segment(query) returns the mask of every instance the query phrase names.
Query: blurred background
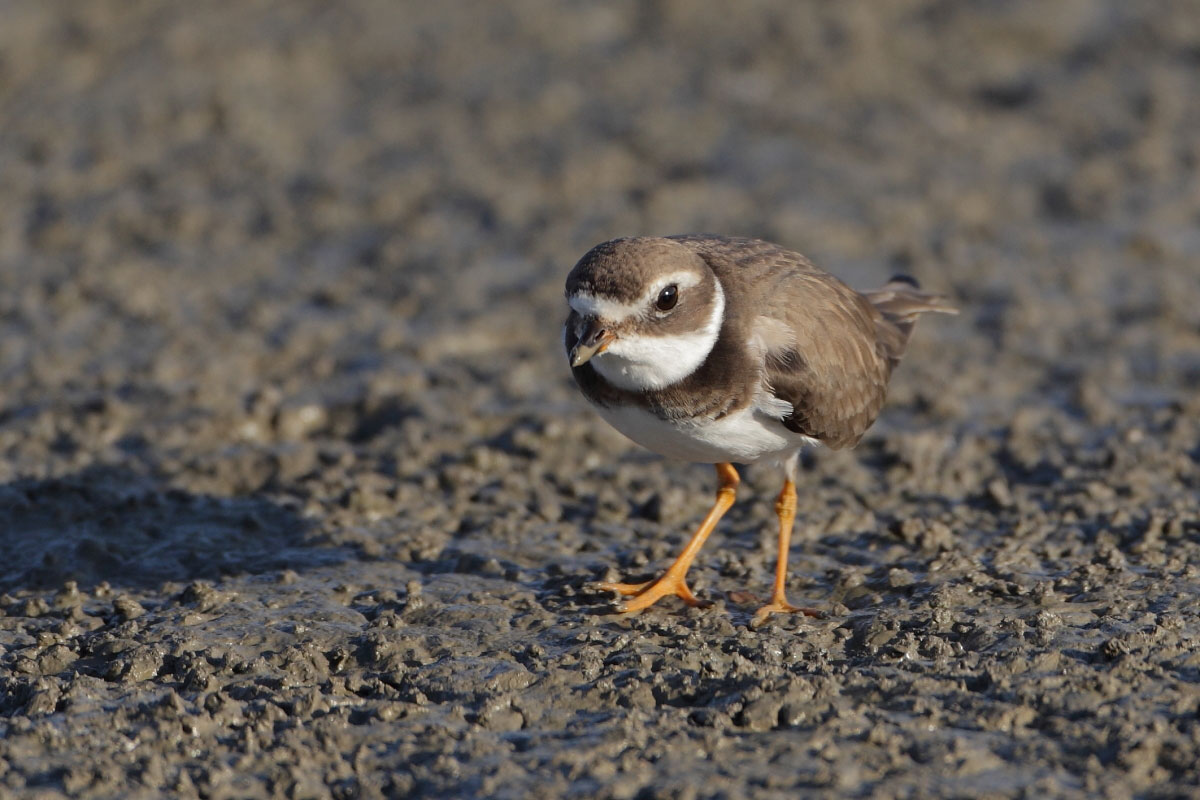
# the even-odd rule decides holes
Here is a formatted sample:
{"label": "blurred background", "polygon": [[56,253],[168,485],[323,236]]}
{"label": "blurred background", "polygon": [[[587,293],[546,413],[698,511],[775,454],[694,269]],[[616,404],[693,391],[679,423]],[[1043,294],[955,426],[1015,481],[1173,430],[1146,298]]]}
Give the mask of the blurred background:
{"label": "blurred background", "polygon": [[[959,419],[1054,397],[1067,408],[1110,422],[1124,404],[1164,403],[1193,391],[1200,379],[1200,177],[1200,16],[1191,2],[801,3],[545,2],[425,4],[362,1],[342,3],[4,3],[0,31],[0,383],[5,411],[25,438],[37,408],[104,397],[130,413],[98,430],[55,431],[55,452],[92,460],[114,443],[153,438],[161,452],[187,418],[220,440],[270,438],[276,432],[245,426],[246,406],[322,406],[327,417],[283,416],[299,427],[356,426],[378,409],[357,409],[358,421],[338,418],[338,405],[389,401],[437,420],[447,408],[430,389],[453,386],[454,417],[568,403],[570,386],[557,351],[562,277],[590,245],[615,236],[702,231],[764,237],[801,251],[861,289],[902,268],[962,302],[962,319],[923,327],[898,390],[901,403],[922,400]],[[23,465],[10,423],[0,473],[44,469],[41,454]],[[928,375],[932,358],[955,368]]]}
{"label": "blurred background", "polygon": [[[922,321],[877,427],[855,453],[817,452],[807,463],[794,573],[812,599],[907,614],[911,585],[956,584],[974,563],[1007,604],[1041,585],[1028,610],[1032,627],[1046,597],[1108,584],[1111,619],[1188,608],[1200,518],[1200,10],[1194,0],[631,2],[157,2],[0,0],[0,544],[0,606],[26,621],[3,633],[8,668],[60,639],[81,659],[91,645],[69,644],[76,606],[113,627],[139,614],[112,610],[111,590],[136,597],[145,642],[175,641],[173,609],[217,602],[187,582],[225,577],[256,597],[311,591],[294,617],[351,614],[333,586],[386,585],[396,591],[350,605],[373,620],[407,587],[459,580],[446,597],[509,581],[471,614],[481,620],[524,590],[543,625],[593,626],[593,611],[562,601],[613,566],[647,570],[670,554],[709,498],[708,470],[658,461],[606,429],[574,390],[560,345],[564,275],[591,245],[618,236],[696,232],[762,237],[800,251],[861,290],[904,270],[960,305],[960,317]],[[750,475],[750,496],[698,572],[710,591],[766,584],[772,477]],[[8,712],[37,716],[69,691],[68,658],[9,686]],[[1085,787],[1110,785],[1071,744],[1083,734],[1065,730],[1045,751]],[[394,755],[434,788],[465,786],[413,748]],[[180,656],[140,689],[111,689],[116,703],[193,675]],[[90,752],[98,771],[125,758],[123,744],[97,728]],[[858,675],[866,657],[833,637],[819,652]],[[360,620],[314,646],[357,653]],[[1153,542],[1137,570],[1111,554],[1145,534]],[[66,763],[32,732],[25,763]],[[140,675],[133,667],[78,662],[73,674]],[[216,625],[194,648],[220,647],[242,635]],[[1125,784],[1140,792],[1164,779],[1159,765]],[[1069,631],[1081,653],[1099,647],[1087,626]],[[286,637],[239,656],[247,662],[290,646]],[[1095,741],[1133,742],[1129,731],[1099,727]],[[911,594],[914,619],[928,619],[928,596]],[[1199,631],[1193,603],[1173,631]],[[279,585],[235,583],[283,570]],[[364,689],[342,703],[386,704]],[[54,590],[67,596],[44,609],[33,598]],[[1017,759],[1010,786],[1033,786]],[[838,777],[865,762],[848,749]],[[706,632],[729,653],[734,633]]]}

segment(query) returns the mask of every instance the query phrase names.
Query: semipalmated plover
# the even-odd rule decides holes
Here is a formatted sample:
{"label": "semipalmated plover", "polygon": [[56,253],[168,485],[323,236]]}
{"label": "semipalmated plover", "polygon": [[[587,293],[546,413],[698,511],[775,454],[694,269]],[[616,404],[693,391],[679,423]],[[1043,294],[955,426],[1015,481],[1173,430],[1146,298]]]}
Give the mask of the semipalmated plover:
{"label": "semipalmated plover", "polygon": [[701,605],[686,584],[686,572],[708,535],[733,502],[739,478],[732,462],[777,464],[786,476],[775,506],[779,522],[778,557],[771,600],[757,611],[752,624],[759,624],[773,612],[797,611],[814,616],[820,612],[791,605],[784,596],[787,559],[796,506],[797,455],[803,447],[819,443],[835,449],[855,445],[875,419],[883,403],[890,374],[900,360],[918,315],[927,311],[957,313],[937,295],[922,293],[913,278],[897,276],[879,290],[859,293],[796,253],[760,240],[705,235],[616,239],[599,245],[584,255],[567,276],[566,296],[570,309],[563,336],[573,375],[585,397],[611,425],[637,443],[664,456],[716,465],[719,486],[715,503],[680,555],[658,580],[640,584],[601,584],[601,588],[632,597],[620,607],[627,612],[642,610],[666,595],[676,595],[689,605]]}

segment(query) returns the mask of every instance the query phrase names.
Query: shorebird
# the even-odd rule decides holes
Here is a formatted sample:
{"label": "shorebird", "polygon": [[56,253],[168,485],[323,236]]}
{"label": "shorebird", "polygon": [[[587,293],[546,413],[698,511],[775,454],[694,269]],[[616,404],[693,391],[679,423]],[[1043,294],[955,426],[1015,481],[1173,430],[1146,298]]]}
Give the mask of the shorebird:
{"label": "shorebird", "polygon": [[797,456],[803,447],[819,444],[836,449],[855,445],[874,421],[884,402],[890,375],[900,360],[918,316],[926,312],[958,313],[938,295],[921,292],[915,279],[898,274],[880,289],[859,293],[794,251],[760,240],[697,234],[617,239],[595,246],[575,265],[565,281],[569,311],[563,338],[573,375],[584,396],[607,422],[635,442],[666,457],[715,464],[719,484],[715,502],[679,556],[658,579],[644,583],[602,583],[599,587],[629,598],[619,610],[637,612],[672,594],[691,606],[703,605],[687,586],[686,573],[710,533],[733,503],[740,478],[733,464],[770,463],[782,470],[785,481],[774,505],[779,522],[777,563],[771,599],[756,612],[751,624],[758,625],[774,612],[821,613],[787,602],[785,588],[789,546],[796,513]]}

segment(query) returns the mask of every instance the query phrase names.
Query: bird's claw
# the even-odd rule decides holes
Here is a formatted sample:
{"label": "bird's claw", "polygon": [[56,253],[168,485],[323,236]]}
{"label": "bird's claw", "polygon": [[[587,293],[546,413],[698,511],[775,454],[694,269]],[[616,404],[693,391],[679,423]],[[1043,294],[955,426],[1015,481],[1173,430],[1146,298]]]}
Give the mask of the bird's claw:
{"label": "bird's claw", "polygon": [[632,597],[632,599],[619,604],[616,610],[620,613],[627,613],[639,611],[649,607],[662,598],[671,595],[677,596],[686,604],[692,607],[706,607],[712,604],[696,597],[691,591],[682,576],[673,575],[669,572],[657,580],[640,583],[621,583],[603,582],[597,584],[597,588],[603,591],[611,591],[625,597]]}
{"label": "bird's claw", "polygon": [[769,603],[759,608],[750,621],[750,627],[755,628],[765,623],[773,613],[800,613],[806,616],[820,619],[826,617],[826,613],[818,609],[793,605],[782,598],[775,598]]}

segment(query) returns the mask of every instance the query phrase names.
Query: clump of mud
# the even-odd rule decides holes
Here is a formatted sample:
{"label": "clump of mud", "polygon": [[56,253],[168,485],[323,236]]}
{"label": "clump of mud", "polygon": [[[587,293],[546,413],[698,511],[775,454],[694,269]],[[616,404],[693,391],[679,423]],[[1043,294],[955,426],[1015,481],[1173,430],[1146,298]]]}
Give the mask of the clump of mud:
{"label": "clump of mud", "polygon": [[[49,2],[8,6],[0,33],[0,545],[0,795],[22,797],[603,797],[1177,795],[1195,791],[1200,759],[1200,240],[1196,239],[1200,37],[1185,5],[1011,3],[996,7],[769,3],[711,16],[692,7],[529,3],[272,5],[222,7]],[[882,419],[856,451],[806,455],[789,597],[828,610],[828,619],[781,618],[755,631],[746,624],[772,577],[774,475],[749,472],[740,500],[695,564],[691,585],[714,605],[698,611],[667,601],[638,617],[616,617],[594,581],[652,575],[676,552],[710,500],[710,469],[659,461],[608,431],[575,393],[558,343],[564,272],[590,244],[619,235],[703,231],[767,237],[804,252],[861,288],[901,268],[954,297],[964,314],[919,327]]]}

